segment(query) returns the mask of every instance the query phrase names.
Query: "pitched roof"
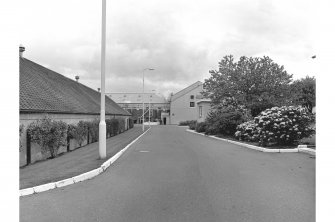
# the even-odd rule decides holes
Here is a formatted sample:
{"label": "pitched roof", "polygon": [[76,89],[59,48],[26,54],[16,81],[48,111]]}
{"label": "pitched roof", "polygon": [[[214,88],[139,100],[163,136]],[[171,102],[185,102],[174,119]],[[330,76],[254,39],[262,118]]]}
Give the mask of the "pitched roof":
{"label": "pitched roof", "polygon": [[[100,100],[101,94],[98,92],[82,84],[44,67],[25,58],[20,58],[20,113],[24,112],[63,113],[88,114],[100,114]],[[106,96],[105,99],[105,110],[106,114],[119,115],[131,115],[126,111],[124,110],[111,99]]]}
{"label": "pitched roof", "polygon": [[193,90],[199,86],[203,84],[202,83],[201,81],[198,81],[180,91],[175,94],[171,97],[171,101],[173,101],[184,95]]}

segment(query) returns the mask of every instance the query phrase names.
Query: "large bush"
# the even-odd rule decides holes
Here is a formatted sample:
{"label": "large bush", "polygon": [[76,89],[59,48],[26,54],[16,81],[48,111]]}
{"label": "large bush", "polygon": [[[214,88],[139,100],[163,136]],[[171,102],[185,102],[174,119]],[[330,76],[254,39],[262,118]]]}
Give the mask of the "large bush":
{"label": "large bush", "polygon": [[200,123],[196,123],[195,130],[197,132],[201,133],[202,132],[206,132],[207,128],[207,124],[204,122],[198,122]]}
{"label": "large bush", "polygon": [[81,148],[83,142],[87,137],[88,127],[88,123],[83,121],[80,121],[76,124],[78,125],[69,125],[68,130],[69,135],[68,135],[70,139],[75,139]]}
{"label": "large bush", "polygon": [[99,138],[99,124],[100,120],[99,119],[95,119],[92,121],[87,123],[88,125],[88,129],[90,137],[90,141],[93,142],[97,142]]}
{"label": "large bush", "polygon": [[237,126],[242,123],[245,119],[244,113],[240,111],[236,110],[228,109],[218,109],[210,112],[207,117],[205,121],[206,125],[206,134],[210,134],[214,135],[218,134],[229,135],[234,135]]}
{"label": "large bush", "polygon": [[288,145],[292,145],[297,143],[300,139],[311,136],[315,131],[311,126],[311,124],[314,120],[314,116],[305,108],[301,107],[288,106],[284,106],[279,108],[275,107],[266,110],[256,117],[251,121],[240,124],[237,128],[235,135],[238,139],[246,141],[257,141],[262,146],[266,146],[270,144]]}
{"label": "large bush", "polygon": [[31,123],[28,127],[28,131],[31,137],[31,141],[36,143],[41,146],[41,150],[43,154],[49,152],[52,158],[56,157],[58,153],[59,148],[66,145],[67,129],[67,123],[60,121],[54,121],[47,117],[37,120]]}

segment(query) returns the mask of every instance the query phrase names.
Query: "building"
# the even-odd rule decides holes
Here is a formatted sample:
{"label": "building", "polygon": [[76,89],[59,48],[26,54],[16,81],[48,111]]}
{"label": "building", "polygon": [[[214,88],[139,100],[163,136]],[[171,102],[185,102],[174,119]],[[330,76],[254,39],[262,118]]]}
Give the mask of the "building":
{"label": "building", "polygon": [[198,113],[197,122],[204,122],[208,114],[211,110],[211,100],[209,99],[202,99],[197,102],[198,110],[197,115]]}
{"label": "building", "polygon": [[196,103],[204,98],[201,94],[203,90],[203,86],[202,82],[198,81],[171,96],[170,109],[170,123],[168,124],[178,124],[182,121],[191,120],[197,120],[199,115],[198,110],[198,103]]}
{"label": "building", "polygon": [[[23,125],[24,129],[21,139],[23,149],[20,152],[20,166],[26,164],[27,162],[32,163],[43,158],[39,147],[33,146],[27,150],[26,147],[27,142],[26,129],[29,124],[37,119],[41,119],[47,115],[52,119],[61,120],[69,124],[74,124],[82,120],[87,121],[93,120],[100,117],[100,102],[101,94],[98,92],[78,82],[68,78],[58,73],[27,59],[22,57],[22,52],[20,52],[19,67],[19,73],[20,77],[19,82],[20,87],[19,98],[19,111],[20,125]],[[106,96],[105,107],[106,119],[111,118],[124,118],[127,130],[129,126],[129,119],[131,114],[124,110],[111,99]],[[64,149],[60,149],[60,152],[64,152]],[[29,155],[29,161],[26,159]]]}
{"label": "building", "polygon": [[145,117],[145,121],[149,121],[149,105],[150,107],[150,121],[159,121],[163,118],[161,114],[169,110],[169,104],[167,100],[163,96],[158,93],[153,92],[137,93],[138,92],[130,93],[124,93],[119,92],[115,93],[107,93],[105,94],[114,101],[121,107],[131,113],[134,123],[142,123],[143,110],[143,103],[144,101]]}

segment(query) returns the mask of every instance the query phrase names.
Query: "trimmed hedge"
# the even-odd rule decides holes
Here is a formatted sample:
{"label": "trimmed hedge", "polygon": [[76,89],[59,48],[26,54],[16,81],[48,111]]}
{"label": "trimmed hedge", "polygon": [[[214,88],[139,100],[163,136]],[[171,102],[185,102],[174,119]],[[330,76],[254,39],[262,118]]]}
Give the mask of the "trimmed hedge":
{"label": "trimmed hedge", "polygon": [[[97,142],[99,138],[99,119],[95,119],[92,121],[80,121],[76,124],[66,124],[65,122],[52,120],[47,116],[42,119],[37,120],[33,122],[28,126],[27,131],[31,137],[31,141],[36,143],[41,146],[42,155],[49,152],[52,158],[56,157],[61,146],[69,146],[70,139],[75,139],[79,145],[80,148],[86,139],[87,143]],[[125,131],[125,120],[122,118],[117,118],[115,119],[106,119],[106,138],[116,135]],[[20,137],[23,131],[23,125],[20,125]],[[131,129],[134,124],[130,124]]]}
{"label": "trimmed hedge", "polygon": [[198,121],[194,120],[188,120],[186,121],[181,121],[179,124],[179,126],[191,126],[189,125],[194,124]]}

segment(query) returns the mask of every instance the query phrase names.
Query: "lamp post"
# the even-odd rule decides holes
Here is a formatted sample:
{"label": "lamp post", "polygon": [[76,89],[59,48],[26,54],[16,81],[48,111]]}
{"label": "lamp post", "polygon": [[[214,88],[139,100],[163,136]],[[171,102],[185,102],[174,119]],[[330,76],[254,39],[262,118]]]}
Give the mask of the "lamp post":
{"label": "lamp post", "polygon": [[105,159],[106,157],[106,132],[105,111],[105,58],[106,38],[106,0],[102,0],[102,26],[101,47],[101,108],[100,113],[99,134],[99,155],[100,159]]}
{"label": "lamp post", "polygon": [[142,130],[144,133],[144,74],[146,70],[152,71],[155,69],[151,68],[147,68],[143,70],[143,85],[142,100],[142,108],[143,112],[142,121]]}

